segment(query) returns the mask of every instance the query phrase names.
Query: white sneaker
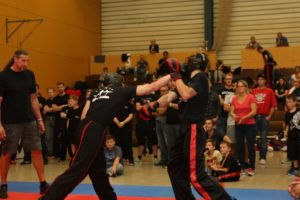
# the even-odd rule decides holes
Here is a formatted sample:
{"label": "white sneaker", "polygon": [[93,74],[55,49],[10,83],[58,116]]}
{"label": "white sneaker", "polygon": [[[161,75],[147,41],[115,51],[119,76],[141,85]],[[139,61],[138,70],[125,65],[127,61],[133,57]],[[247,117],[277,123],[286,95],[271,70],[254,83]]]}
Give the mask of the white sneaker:
{"label": "white sneaker", "polygon": [[260,161],[259,161],[261,165],[265,165],[266,164],[266,160],[264,159],[260,159]]}

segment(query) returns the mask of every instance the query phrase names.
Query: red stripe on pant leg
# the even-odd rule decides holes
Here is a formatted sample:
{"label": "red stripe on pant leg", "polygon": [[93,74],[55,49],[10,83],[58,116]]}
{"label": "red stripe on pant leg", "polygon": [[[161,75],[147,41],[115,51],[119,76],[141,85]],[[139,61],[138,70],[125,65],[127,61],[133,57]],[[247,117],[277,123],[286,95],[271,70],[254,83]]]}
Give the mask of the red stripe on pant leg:
{"label": "red stripe on pant leg", "polygon": [[[91,123],[93,121],[89,121],[84,127],[81,135],[80,144],[79,144],[77,149],[75,153],[75,154],[70,162],[69,166],[71,165],[73,161],[76,157],[78,153],[80,146],[81,148],[82,140],[86,132],[86,130]],[[52,183],[52,185],[54,184],[59,176],[57,176]],[[67,171],[69,170],[69,168],[65,170],[64,173],[61,174],[63,174]],[[44,194],[46,195],[48,191]],[[76,186],[75,184],[74,188]]]}
{"label": "red stripe on pant leg", "polygon": [[76,150],[75,154],[72,159],[70,163],[71,166],[71,164],[75,159],[77,156],[78,152],[82,145],[83,137],[85,136],[86,130],[91,123],[93,121],[89,121],[84,127],[81,134],[80,142]]}
{"label": "red stripe on pant leg", "polygon": [[196,155],[197,157],[196,150],[197,144],[196,144],[197,126],[196,124],[191,124],[191,128],[190,147],[190,176],[191,182],[192,184],[199,193],[203,196],[205,200],[211,200],[211,198],[209,195],[199,183],[197,179],[196,172],[196,161],[197,163]]}

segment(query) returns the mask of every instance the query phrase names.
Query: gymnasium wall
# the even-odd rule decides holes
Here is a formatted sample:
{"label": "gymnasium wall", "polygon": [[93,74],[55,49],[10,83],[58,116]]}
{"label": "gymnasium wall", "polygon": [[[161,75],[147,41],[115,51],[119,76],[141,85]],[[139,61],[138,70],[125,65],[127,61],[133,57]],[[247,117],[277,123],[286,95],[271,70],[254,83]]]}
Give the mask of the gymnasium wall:
{"label": "gymnasium wall", "polygon": [[[100,50],[100,1],[96,0],[4,0],[0,0],[0,68],[3,68],[16,49],[20,48],[19,43],[23,41],[27,34],[33,31],[30,37],[23,43],[22,47],[28,50],[30,54],[30,59],[29,68],[35,72],[37,82],[44,93],[46,88],[51,87],[56,87],[57,81],[64,81],[67,85],[72,86],[76,80],[82,79],[89,74],[89,69],[90,55],[99,54]],[[23,19],[35,19],[42,18],[44,21],[36,28],[37,22],[25,23],[12,37],[7,44],[5,40],[5,17],[10,20]],[[18,24],[10,24],[8,29],[10,33]]]}
{"label": "gymnasium wall", "polygon": [[101,7],[101,30],[102,34],[101,45],[102,53],[139,52],[147,51],[151,40],[155,38],[160,46],[160,51],[169,50],[167,51],[179,50],[181,51],[186,50],[199,49],[204,43],[204,1],[198,0],[140,0],[136,1],[122,0],[102,0]]}
{"label": "gymnasium wall", "polygon": [[[269,49],[275,46],[275,39],[277,36],[277,32],[282,32],[284,36],[288,37],[290,46],[300,46],[300,2],[299,0],[263,0],[265,1],[255,0],[250,1],[246,0],[232,0],[232,12],[230,13],[231,17],[228,24],[222,24],[222,26],[228,26],[227,36],[224,41],[222,48],[217,51],[217,58],[224,60],[224,64],[231,65],[234,67],[242,65],[241,58],[241,51],[249,41],[251,35],[256,36],[256,40],[264,47]],[[219,2],[224,0],[214,0],[215,18],[215,22],[217,24],[219,7]],[[289,57],[287,52],[287,57]],[[260,57],[260,55],[256,54]]]}

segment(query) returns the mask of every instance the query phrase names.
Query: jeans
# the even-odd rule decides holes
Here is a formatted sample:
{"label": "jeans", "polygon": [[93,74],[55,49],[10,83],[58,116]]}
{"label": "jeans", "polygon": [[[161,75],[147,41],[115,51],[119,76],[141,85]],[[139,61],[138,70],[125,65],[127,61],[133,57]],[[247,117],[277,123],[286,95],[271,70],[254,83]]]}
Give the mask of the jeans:
{"label": "jeans", "polygon": [[[114,175],[118,176],[122,174],[123,174],[123,165],[119,163],[117,166],[116,170],[116,174]],[[106,170],[107,174],[111,174],[112,172],[112,165],[110,168],[109,166]]]}
{"label": "jeans", "polygon": [[166,124],[165,127],[165,129],[167,145],[168,150],[170,150],[171,147],[174,146],[180,135],[180,125],[178,124]]}
{"label": "jeans", "polygon": [[261,115],[257,115],[255,118],[256,122],[256,128],[257,132],[259,132],[261,138],[260,145],[260,159],[266,159],[267,151],[267,143],[268,145],[267,136],[269,124],[269,121],[267,120],[265,116]]}
{"label": "jeans", "polygon": [[166,117],[157,117],[156,122],[156,130],[158,141],[160,146],[161,156],[161,162],[163,165],[167,165],[168,161],[168,156],[167,141],[166,132],[165,134]]}
{"label": "jeans", "polygon": [[255,124],[237,124],[235,125],[236,131],[236,137],[237,151],[237,155],[242,168],[243,169],[247,168],[245,160],[245,139],[246,137],[249,156],[249,167],[253,169],[255,168],[255,140],[256,136],[255,129]]}

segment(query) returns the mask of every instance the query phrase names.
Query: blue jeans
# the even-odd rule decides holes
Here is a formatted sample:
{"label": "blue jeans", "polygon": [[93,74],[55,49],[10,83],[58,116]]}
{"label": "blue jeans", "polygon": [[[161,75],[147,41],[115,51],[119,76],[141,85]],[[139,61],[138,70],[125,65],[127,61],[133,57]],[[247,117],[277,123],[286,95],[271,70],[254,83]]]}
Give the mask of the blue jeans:
{"label": "blue jeans", "polygon": [[166,119],[165,117],[160,117],[156,119],[156,130],[158,141],[160,147],[161,155],[161,162],[163,165],[167,165],[168,161],[168,154],[167,143],[167,139],[165,131]]}
{"label": "blue jeans", "polygon": [[260,159],[266,159],[267,151],[267,145],[268,143],[267,138],[267,134],[269,125],[269,121],[265,118],[267,117],[263,115],[256,115],[255,119],[256,121],[256,128],[257,132],[259,132],[261,138],[260,143]]}
{"label": "blue jeans", "polygon": [[247,168],[245,160],[245,139],[246,137],[249,155],[249,159],[250,163],[249,162],[249,167],[253,169],[255,168],[255,140],[256,136],[255,129],[255,125],[253,124],[237,124],[236,126],[235,124],[236,132],[236,136],[237,154],[238,158],[241,165],[242,169],[246,169]]}
{"label": "blue jeans", "polygon": [[180,125],[178,124],[166,124],[165,126],[165,130],[167,141],[167,145],[169,151],[176,143],[177,140],[178,142],[180,135]]}

